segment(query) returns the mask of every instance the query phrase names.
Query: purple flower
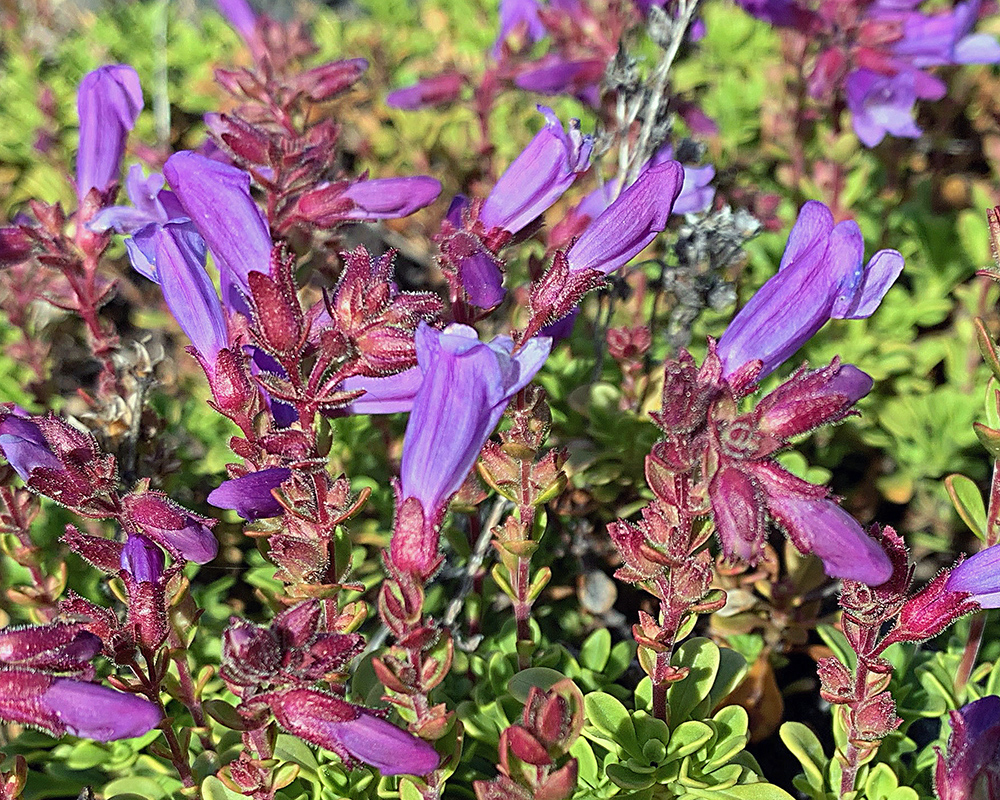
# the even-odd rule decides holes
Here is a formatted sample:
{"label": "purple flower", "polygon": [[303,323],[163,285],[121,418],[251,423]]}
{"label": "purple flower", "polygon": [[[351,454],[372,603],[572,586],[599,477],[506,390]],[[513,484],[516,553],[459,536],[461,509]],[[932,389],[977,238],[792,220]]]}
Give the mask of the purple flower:
{"label": "purple flower", "polygon": [[417,359],[424,378],[414,401],[405,434],[400,481],[401,507],[412,499],[419,502],[422,524],[402,530],[398,525],[391,544],[391,556],[395,565],[407,571],[425,572],[437,558],[438,525],[452,495],[458,490],[472,468],[483,445],[497,424],[511,398],[530,382],[547,358],[551,344],[550,339],[531,339],[513,356],[513,342],[508,337],[498,337],[488,344],[481,343],[474,329],[455,323],[441,332],[421,323],[416,332]]}
{"label": "purple flower", "polygon": [[600,81],[606,69],[606,61],[602,59],[567,60],[557,55],[551,54],[538,61],[539,66],[521,73],[515,79],[515,85],[522,89],[549,95],[570,94],[594,108],[600,105]]}
{"label": "purple flower", "polygon": [[969,0],[957,4],[950,12],[928,15],[912,11],[907,13],[878,15],[902,23],[902,37],[891,45],[891,51],[897,57],[918,68],[958,64],[995,63],[1000,61],[1000,45],[991,34],[971,34],[979,15],[982,0]]}
{"label": "purple flower", "polygon": [[102,650],[101,640],[80,625],[55,622],[44,625],[17,627],[10,627],[0,630],[0,665],[63,672],[87,672],[91,670],[89,662]]}
{"label": "purple flower", "polygon": [[410,176],[359,181],[349,185],[342,195],[354,203],[354,207],[344,215],[346,219],[367,221],[383,219],[392,219],[405,217],[430,204],[436,200],[442,189],[440,182],[429,176]]}
{"label": "purple flower", "polygon": [[147,699],[117,691],[98,684],[17,669],[0,670],[0,718],[41,728],[57,738],[67,734],[102,741],[110,741],[141,736],[158,725],[162,717],[159,707]]}
{"label": "purple flower", "polygon": [[947,590],[955,592],[967,592],[982,608],[1000,608],[1000,545],[994,545],[975,554],[956,566],[951,572],[946,585]]}
{"label": "purple flower", "polygon": [[254,41],[257,19],[257,15],[246,0],[216,0],[216,4],[220,12],[234,29],[248,42]]}
{"label": "purple flower", "polygon": [[78,197],[81,203],[92,187],[102,192],[118,180],[127,137],[143,107],[143,98],[138,76],[134,69],[126,65],[105,65],[87,74],[80,84],[77,100],[80,125],[80,134],[76,169]]}
{"label": "purple flower", "polygon": [[265,695],[265,699],[280,726],[301,739],[334,752],[349,766],[359,761],[375,767],[384,775],[424,775],[436,769],[441,758],[430,744],[363,709],[334,696],[314,689],[300,688]]}
{"label": "purple flower", "polygon": [[27,482],[33,470],[40,467],[56,472],[64,472],[64,466],[51,449],[37,424],[23,416],[15,410],[0,422],[0,452],[23,481]]}
{"label": "purple flower", "polygon": [[479,217],[487,228],[501,227],[512,233],[516,233],[549,208],[572,184],[578,175],[588,169],[593,138],[581,135],[578,122],[573,121],[567,134],[551,109],[539,105],[539,111],[546,117],[546,123],[522,152],[501,176],[483,204]]}
{"label": "purple flower", "polygon": [[366,392],[347,406],[347,412],[354,414],[386,414],[410,411],[423,379],[423,375],[419,367],[413,367],[396,374],[385,377],[374,377],[358,376],[346,379],[340,389],[346,392],[362,389]]}
{"label": "purple flower", "polygon": [[952,729],[945,755],[937,749],[937,764],[935,772],[935,786],[939,800],[997,800],[1000,796],[1000,697],[989,695],[950,713]]}
{"label": "purple flower", "polygon": [[785,487],[762,481],[768,512],[802,553],[811,552],[822,560],[825,572],[830,576],[844,578],[875,586],[887,581],[892,573],[892,566],[888,557],[875,540],[869,537],[857,521],[832,500],[791,492]]}
{"label": "purple flower", "polygon": [[243,519],[252,520],[282,515],[284,509],[271,492],[291,476],[291,470],[283,467],[271,467],[238,478],[225,481],[208,495],[207,501],[218,508],[234,509]]}
{"label": "purple flower", "polygon": [[760,377],[766,376],[787,359],[830,319],[858,319],[870,317],[903,268],[903,257],[895,250],[880,250],[863,267],[863,238],[855,221],[844,221],[834,227],[832,212],[822,203],[810,201],[804,205],[792,230],[777,273],[755,294],[729,325],[718,344],[718,354],[722,361],[724,377],[755,359],[763,362]]}
{"label": "purple flower", "polygon": [[163,551],[146,537],[140,534],[129,534],[122,549],[121,558],[121,567],[137,582],[157,583],[164,572],[165,560]]}
{"label": "purple flower", "polygon": [[189,224],[185,223],[168,223],[156,231],[152,239],[155,254],[156,276],[169,309],[194,346],[210,373],[214,370],[219,351],[228,346],[229,342],[226,320],[215,288],[205,269],[205,252],[203,240]]}
{"label": "purple flower", "polygon": [[[125,242],[131,264],[140,274],[158,283],[155,265],[155,233],[168,222],[189,222],[188,217],[173,192],[165,189],[163,176],[155,172],[144,178],[141,166],[133,164],[126,178],[126,191],[133,206],[115,206],[106,208],[97,213],[87,226],[98,233],[112,228],[117,232],[131,235]],[[205,248],[203,242],[200,247],[202,262]]]}
{"label": "purple flower", "polygon": [[422,79],[412,86],[397,89],[386,96],[386,105],[403,110],[413,110],[443,105],[457,99],[464,82],[462,75],[456,72],[447,72],[442,74]]}
{"label": "purple flower", "polygon": [[571,271],[594,269],[608,274],[626,263],[650,244],[659,232],[663,231],[683,183],[683,169],[677,161],[667,161],[643,171],[634,183],[625,189],[613,203],[591,223],[566,253]]}
{"label": "purple flower", "polygon": [[[169,552],[176,558],[200,564],[210,562],[218,553],[218,543],[210,528],[217,521],[196,515],[172,501],[160,492],[148,491],[125,496],[122,500],[125,512],[133,528],[158,544]],[[122,559],[124,563],[126,557],[123,550]],[[134,542],[132,546],[133,552],[137,546]]]}
{"label": "purple flower", "polygon": [[500,30],[494,48],[494,57],[499,53],[503,42],[513,33],[519,29],[524,31],[526,43],[537,42],[546,36],[546,29],[539,14],[540,8],[537,0],[500,0],[499,10],[500,24]]}
{"label": "purple flower", "polygon": [[248,274],[254,270],[269,275],[272,244],[266,219],[250,195],[250,176],[242,170],[189,151],[171,155],[164,166],[164,173],[188,217],[192,220],[211,252],[220,273],[223,301],[229,309],[246,309],[244,295],[249,295]]}
{"label": "purple flower", "polygon": [[[847,77],[845,85],[848,107],[852,114],[852,124],[859,139],[868,147],[874,147],[888,134],[908,138],[918,138],[923,131],[916,125],[914,107],[918,96],[916,74],[910,71],[902,71],[893,76],[885,76],[868,69],[853,70]],[[926,99],[939,99],[940,95],[929,95]]]}

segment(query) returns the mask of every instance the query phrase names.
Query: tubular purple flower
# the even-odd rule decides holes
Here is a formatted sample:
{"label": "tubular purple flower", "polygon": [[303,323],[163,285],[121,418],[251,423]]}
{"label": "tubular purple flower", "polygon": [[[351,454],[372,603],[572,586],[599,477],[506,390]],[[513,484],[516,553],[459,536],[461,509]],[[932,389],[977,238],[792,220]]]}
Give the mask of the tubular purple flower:
{"label": "tubular purple flower", "polygon": [[400,497],[403,504],[412,498],[420,502],[424,525],[419,533],[396,531],[391,544],[392,561],[403,570],[424,571],[436,560],[438,534],[437,527],[451,497],[460,487],[472,468],[480,451],[514,395],[528,384],[546,360],[551,346],[550,339],[531,339],[513,356],[513,342],[508,337],[498,337],[488,344],[481,343],[476,331],[468,326],[454,324],[439,332],[422,322],[415,335],[418,363],[424,377],[414,402],[405,433],[400,480]]}
{"label": "tubular purple flower", "polygon": [[37,424],[15,412],[4,418],[0,425],[0,452],[23,481],[27,482],[32,471],[37,468],[41,467],[58,472],[66,468],[53,452]]}
{"label": "tubular purple flower", "polygon": [[717,351],[723,366],[723,376],[727,377],[744,365],[758,359],[762,362],[761,378],[769,374],[793,354],[830,319],[859,319],[871,316],[903,268],[903,258],[896,250],[881,250],[863,267],[863,238],[855,221],[844,221],[834,227],[832,212],[822,203],[811,201],[804,205],[792,230],[777,274],[767,281],[732,321],[719,341]]}
{"label": "tubular purple flower", "polygon": [[230,24],[247,42],[251,42],[254,38],[257,20],[257,15],[246,0],[216,0],[216,4],[220,12]]}
{"label": "tubular purple flower", "polygon": [[789,492],[769,481],[761,481],[768,511],[801,552],[814,554],[822,560],[825,572],[832,577],[844,578],[875,586],[885,582],[892,574],[892,564],[880,546],[869,536],[855,519],[832,500]]}
{"label": "tubular purple flower", "polygon": [[158,230],[153,237],[157,278],[169,309],[209,368],[213,369],[220,350],[228,346],[229,342],[226,320],[215,288],[205,269],[205,257],[204,242],[187,222],[181,223],[168,223]]}
{"label": "tubular purple flower", "polygon": [[501,227],[515,234],[549,208],[572,184],[577,176],[588,169],[593,137],[580,134],[578,121],[572,121],[568,134],[551,109],[539,105],[538,110],[546,117],[546,123],[527,146],[501,176],[483,204],[479,218],[487,228]]}
{"label": "tubular purple flower", "polygon": [[945,755],[937,747],[937,763],[935,773],[935,786],[939,800],[997,800],[1000,796],[1000,696],[988,695],[950,713],[952,730]]}
{"label": "tubular purple flower", "polygon": [[2,670],[0,674],[0,718],[41,728],[57,738],[67,734],[104,742],[141,736],[158,725],[162,717],[159,707],[145,698],[113,690],[99,684],[23,670]]}
{"label": "tubular purple flower", "polygon": [[271,238],[265,217],[250,195],[250,176],[242,170],[190,151],[184,151],[171,156],[164,166],[164,173],[186,214],[192,220],[208,247],[219,270],[222,287],[222,301],[231,309],[245,308],[245,303],[238,293],[249,295],[248,275],[252,270],[270,275]]}
{"label": "tubular purple flower", "polygon": [[1000,608],[1000,545],[994,545],[975,554],[952,569],[946,584],[946,589],[955,592],[967,592],[982,608]]}
{"label": "tubular purple flower", "polygon": [[435,769],[440,762],[440,757],[430,744],[363,709],[331,695],[312,689],[301,688],[266,695],[266,700],[280,726],[308,742],[336,753],[350,766],[359,761],[375,767],[384,775],[424,775]]}
{"label": "tubular purple flower", "polygon": [[527,43],[538,41],[545,37],[547,31],[539,15],[540,8],[537,0],[500,0],[499,10],[500,24],[500,30],[494,48],[494,57],[499,54],[502,44],[518,27],[523,27]]}
{"label": "tubular purple flower", "polygon": [[847,76],[845,86],[848,107],[852,114],[852,124],[856,134],[865,146],[874,147],[882,141],[886,134],[907,138],[918,138],[922,132],[915,122],[915,104],[918,96],[913,72],[902,71],[893,76],[885,76],[868,69],[856,69]]}
{"label": "tubular purple flower", "polygon": [[225,481],[208,495],[208,502],[218,508],[234,509],[243,519],[252,520],[282,515],[283,508],[271,492],[291,476],[291,470],[282,466],[264,469],[238,478]]}
{"label": "tubular purple flower", "polygon": [[215,520],[196,515],[158,492],[149,491],[127,495],[122,500],[128,518],[137,530],[167,550],[176,558],[200,564],[206,563],[214,558],[218,551],[218,543],[209,526],[215,524]]}
{"label": "tubular purple flower", "polygon": [[101,640],[77,623],[70,624],[57,622],[44,625],[11,627],[0,630],[0,666],[67,672],[79,672],[90,671],[90,661],[102,650]]}
{"label": "tubular purple flower", "polygon": [[345,218],[364,221],[405,217],[434,202],[441,192],[441,183],[435,179],[427,176],[413,176],[366,180],[353,183],[342,194],[354,203],[356,207],[345,213]]}
{"label": "tubular purple flower", "polygon": [[121,560],[121,568],[127,572],[137,582],[157,583],[163,574],[165,563],[164,552],[146,537],[140,534],[129,534],[122,549]]}
{"label": "tubular purple flower", "polygon": [[559,55],[551,54],[538,61],[539,66],[521,73],[515,79],[514,84],[521,89],[551,95],[570,94],[588,105],[595,107],[600,103],[600,83],[607,66],[605,59],[566,60]]}
{"label": "tubular purple flower", "polygon": [[132,67],[125,65],[105,65],[87,74],[81,82],[77,97],[80,131],[76,170],[77,174],[77,192],[80,203],[93,187],[102,192],[118,180],[127,137],[134,126],[144,104],[138,75]]}
{"label": "tubular purple flower", "polygon": [[423,379],[423,374],[418,366],[387,377],[372,377],[358,376],[345,379],[340,390],[347,392],[363,389],[366,393],[347,406],[347,412],[354,414],[386,414],[410,411]]}
{"label": "tubular purple flower", "polygon": [[888,14],[884,16],[902,23],[902,35],[891,47],[893,54],[917,68],[958,64],[995,63],[1000,60],[1000,46],[994,37],[988,34],[970,34],[979,16],[982,0],[969,0],[959,3],[949,12],[928,15],[914,11],[898,15]]}
{"label": "tubular purple flower", "polygon": [[608,274],[626,263],[651,243],[658,233],[663,231],[683,184],[683,168],[677,161],[666,161],[644,171],[631,186],[627,187],[612,204],[591,223],[566,253],[571,271],[594,269]]}
{"label": "tubular purple flower", "polygon": [[439,75],[424,78],[413,85],[395,90],[387,95],[385,101],[388,106],[403,110],[413,110],[443,105],[457,99],[464,83],[464,77],[458,72],[447,72]]}

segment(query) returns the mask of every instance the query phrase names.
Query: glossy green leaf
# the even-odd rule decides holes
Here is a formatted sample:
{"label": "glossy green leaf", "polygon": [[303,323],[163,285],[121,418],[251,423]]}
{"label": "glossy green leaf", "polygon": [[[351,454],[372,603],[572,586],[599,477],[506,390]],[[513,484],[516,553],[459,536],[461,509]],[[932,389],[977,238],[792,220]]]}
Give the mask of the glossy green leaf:
{"label": "glossy green leaf", "polygon": [[985,541],[985,536],[987,513],[982,495],[977,485],[970,479],[960,474],[951,474],[945,480],[945,485],[955,509],[963,521],[981,541]]}
{"label": "glossy green leaf", "polygon": [[817,789],[824,789],[824,776],[828,760],[817,737],[808,727],[801,723],[791,721],[783,724],[779,731],[780,738],[796,758],[802,766],[806,777],[810,785]]}

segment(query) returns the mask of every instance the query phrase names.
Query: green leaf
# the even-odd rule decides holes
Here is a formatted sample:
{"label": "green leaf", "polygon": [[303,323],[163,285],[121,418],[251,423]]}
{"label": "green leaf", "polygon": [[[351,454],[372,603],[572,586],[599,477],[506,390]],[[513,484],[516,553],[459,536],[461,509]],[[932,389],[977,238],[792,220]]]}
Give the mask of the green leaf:
{"label": "green leaf", "polygon": [[507,691],[521,703],[525,703],[532,687],[537,687],[544,690],[549,690],[555,683],[566,678],[562,673],[547,667],[530,667],[519,672],[510,679],[507,685]]}
{"label": "green leaf", "polygon": [[621,788],[629,790],[640,790],[652,786],[655,781],[655,776],[652,774],[637,773],[618,763],[609,763],[606,768],[606,773],[608,777],[613,783]]}
{"label": "green leaf", "polygon": [[[114,780],[107,784],[103,789],[105,796],[113,796],[117,794],[137,794],[149,800],[160,800],[168,797],[168,793],[157,781],[152,778],[141,776],[129,776]],[[239,798],[239,794],[213,796],[205,795],[205,800],[219,800],[233,798]]]}
{"label": "green leaf", "polygon": [[884,763],[878,763],[871,769],[865,783],[865,795],[868,800],[886,800],[898,786],[898,779],[890,767]]}
{"label": "green leaf", "polygon": [[637,757],[641,757],[641,749],[638,743],[634,727],[628,711],[622,703],[611,695],[601,692],[592,692],[584,697],[587,722],[604,734],[615,744],[623,748],[630,754]]}
{"label": "green leaf", "polygon": [[239,800],[243,796],[232,791],[215,776],[209,776],[201,783],[201,789],[203,800]]}
{"label": "green leaf", "polygon": [[846,666],[852,671],[856,665],[856,655],[842,632],[829,625],[818,625],[817,632],[826,645],[833,651],[835,656]]}
{"label": "green leaf", "polygon": [[782,741],[802,765],[806,777],[810,785],[817,789],[822,790],[825,784],[823,778],[828,760],[817,737],[808,727],[801,723],[792,721],[784,723],[780,729],[779,734]]}
{"label": "green leaf", "polygon": [[987,514],[982,494],[974,481],[960,474],[951,474],[945,480],[945,485],[950,498],[960,518],[981,541],[985,541],[986,520]]}
{"label": "green leaf", "polygon": [[741,653],[729,648],[720,648],[720,661],[718,671],[710,692],[706,712],[712,712],[742,681],[748,672],[748,664],[746,659]]}
{"label": "green leaf", "polygon": [[611,634],[605,627],[593,632],[582,644],[579,661],[585,667],[597,672],[603,671],[609,659],[611,648]]}
{"label": "green leaf", "polygon": [[278,734],[274,750],[274,757],[287,761],[294,762],[313,775],[317,773],[319,766],[313,750],[299,738],[285,734]]}
{"label": "green leaf", "polygon": [[697,751],[716,734],[713,728],[704,722],[689,720],[679,725],[671,734],[667,747],[666,761],[678,760]]}
{"label": "green leaf", "polygon": [[733,786],[725,789],[714,787],[708,789],[692,788],[687,789],[689,796],[711,800],[795,800],[792,796],[778,786],[767,783],[753,783]]}
{"label": "green leaf", "polygon": [[698,705],[709,696],[721,663],[720,647],[706,638],[695,638],[684,643],[678,650],[673,660],[674,665],[688,667],[690,671],[687,677],[671,685],[668,691],[668,701],[670,724],[674,726],[687,719]]}

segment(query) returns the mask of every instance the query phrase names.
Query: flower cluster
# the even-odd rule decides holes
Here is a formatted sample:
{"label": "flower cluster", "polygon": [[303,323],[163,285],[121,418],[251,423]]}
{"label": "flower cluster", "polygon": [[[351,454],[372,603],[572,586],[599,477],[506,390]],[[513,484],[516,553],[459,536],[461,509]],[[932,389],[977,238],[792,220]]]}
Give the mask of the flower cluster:
{"label": "flower cluster", "polygon": [[915,138],[922,134],[913,116],[916,100],[940,100],[947,91],[946,83],[927,70],[934,67],[967,64],[990,64],[1000,62],[1000,45],[992,35],[971,33],[980,15],[982,0],[964,0],[951,9],[929,13],[919,9],[922,0],[849,0],[833,3],[814,3],[803,0],[738,0],[739,4],[750,13],[773,24],[798,30],[816,50],[815,61],[806,82],[810,96],[825,103],[842,96],[851,114],[856,136],[868,147],[876,146],[887,135]]}

